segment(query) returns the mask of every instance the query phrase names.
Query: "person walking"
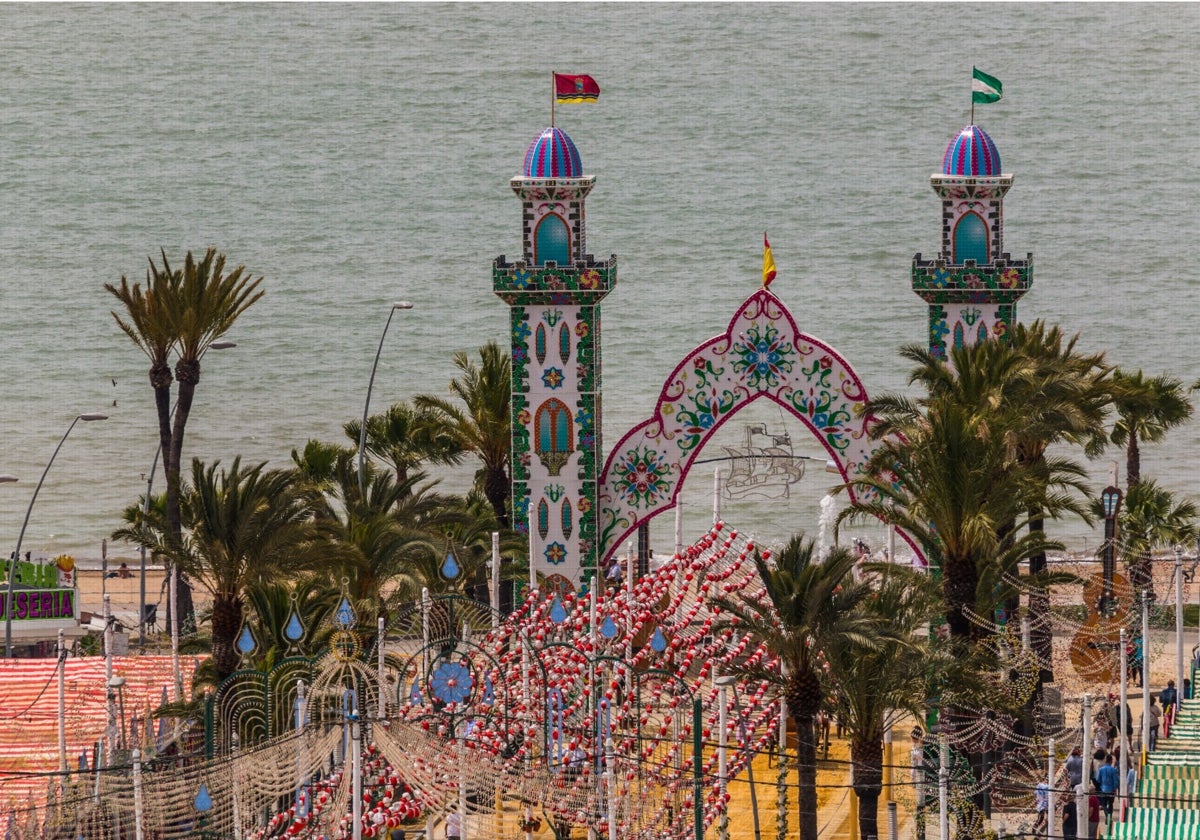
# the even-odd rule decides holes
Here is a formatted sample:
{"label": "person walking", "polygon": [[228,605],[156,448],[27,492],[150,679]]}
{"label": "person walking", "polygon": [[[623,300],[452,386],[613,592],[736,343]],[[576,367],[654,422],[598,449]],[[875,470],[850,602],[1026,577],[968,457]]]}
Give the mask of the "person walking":
{"label": "person walking", "polygon": [[1082,781],[1084,760],[1079,747],[1075,747],[1065,762],[1065,767],[1070,785],[1073,791]]}
{"label": "person walking", "polygon": [[1109,756],[1105,763],[1100,769],[1097,775],[1100,803],[1105,815],[1106,821],[1111,823],[1114,799],[1119,788],[1120,776],[1118,769],[1114,766],[1112,756]]}
{"label": "person walking", "polygon": [[1087,836],[1088,840],[1096,840],[1101,816],[1101,807],[1096,785],[1094,783],[1090,785],[1090,791],[1087,803]]}
{"label": "person walking", "polygon": [[1163,714],[1169,723],[1173,720],[1173,715],[1178,696],[1174,680],[1169,680],[1167,686],[1160,692],[1159,699],[1162,705]]}
{"label": "person walking", "polygon": [[1047,829],[1047,823],[1049,799],[1049,785],[1047,781],[1041,780],[1035,788],[1035,803],[1036,817],[1032,832],[1036,835],[1042,834]]}
{"label": "person walking", "polygon": [[1064,840],[1078,840],[1078,824],[1075,798],[1069,795],[1063,806],[1062,813],[1061,829]]}
{"label": "person walking", "polygon": [[462,833],[462,817],[458,811],[451,811],[447,816],[445,822],[445,834],[446,840],[460,840]]}
{"label": "person walking", "polygon": [[1152,695],[1149,696],[1149,704],[1146,712],[1149,716],[1149,735],[1148,750],[1153,752],[1156,748],[1158,734],[1162,713],[1157,704],[1156,698]]}

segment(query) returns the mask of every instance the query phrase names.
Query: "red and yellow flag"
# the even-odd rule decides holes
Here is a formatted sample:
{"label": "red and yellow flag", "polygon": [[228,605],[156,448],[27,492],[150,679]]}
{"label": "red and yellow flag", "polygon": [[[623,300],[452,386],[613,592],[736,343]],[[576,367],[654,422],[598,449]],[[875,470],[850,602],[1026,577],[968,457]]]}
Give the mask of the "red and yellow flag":
{"label": "red and yellow flag", "polygon": [[776,276],[776,267],[768,240],[764,232],[763,278],[763,288],[767,289]]}
{"label": "red and yellow flag", "polygon": [[557,102],[593,102],[597,100],[600,93],[600,88],[594,79],[589,75],[574,75],[554,73],[555,92]]}

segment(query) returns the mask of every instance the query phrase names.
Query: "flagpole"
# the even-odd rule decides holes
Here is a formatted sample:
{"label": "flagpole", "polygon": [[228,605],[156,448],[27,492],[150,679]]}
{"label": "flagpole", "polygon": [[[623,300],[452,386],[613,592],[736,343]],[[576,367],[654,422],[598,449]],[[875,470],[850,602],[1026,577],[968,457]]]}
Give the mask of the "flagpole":
{"label": "flagpole", "polygon": [[552,70],[551,77],[551,128],[555,127],[555,105],[556,93],[555,74]]}

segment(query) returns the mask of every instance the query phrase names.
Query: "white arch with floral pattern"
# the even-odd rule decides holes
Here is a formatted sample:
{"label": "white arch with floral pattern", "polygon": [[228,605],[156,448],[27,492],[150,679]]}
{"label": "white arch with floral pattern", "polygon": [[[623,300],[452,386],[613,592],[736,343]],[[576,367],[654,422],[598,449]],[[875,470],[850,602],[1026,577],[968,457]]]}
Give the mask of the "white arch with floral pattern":
{"label": "white arch with floral pattern", "polygon": [[836,350],[799,330],[789,310],[765,287],[752,294],[735,313],[726,332],[693,349],[674,369],[661,390],[653,413],[627,433],[608,455],[599,483],[598,537],[600,558],[607,560],[642,523],[675,506],[676,496],[699,452],[721,425],[750,403],[762,398],[772,400],[799,419],[824,447],[846,481],[862,472],[874,446],[868,435],[867,394],[860,378]]}

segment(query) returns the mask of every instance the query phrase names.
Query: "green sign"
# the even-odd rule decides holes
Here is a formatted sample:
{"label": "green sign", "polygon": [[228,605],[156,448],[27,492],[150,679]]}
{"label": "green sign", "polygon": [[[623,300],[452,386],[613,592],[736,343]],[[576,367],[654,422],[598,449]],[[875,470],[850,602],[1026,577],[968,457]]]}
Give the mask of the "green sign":
{"label": "green sign", "polygon": [[[34,590],[19,590],[11,595],[12,621],[57,620],[76,620],[76,589],[36,589]],[[0,620],[7,620],[10,595],[5,592],[0,594]]]}
{"label": "green sign", "polygon": [[[59,570],[55,563],[37,563],[22,561],[16,561],[16,584],[25,587],[50,588],[57,587]],[[10,567],[11,561],[7,560],[3,563],[6,576]]]}

